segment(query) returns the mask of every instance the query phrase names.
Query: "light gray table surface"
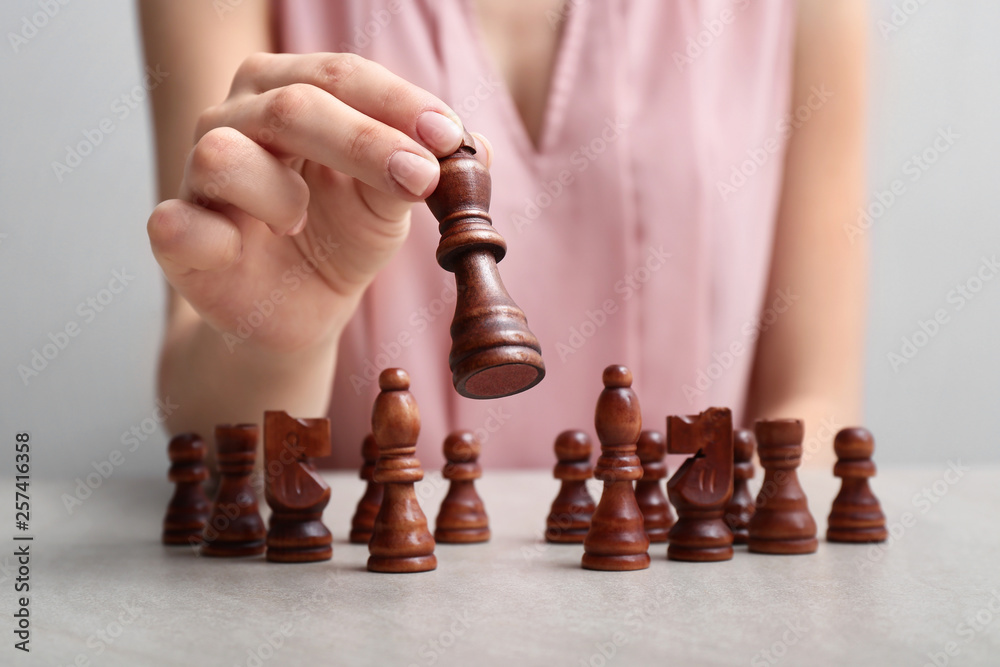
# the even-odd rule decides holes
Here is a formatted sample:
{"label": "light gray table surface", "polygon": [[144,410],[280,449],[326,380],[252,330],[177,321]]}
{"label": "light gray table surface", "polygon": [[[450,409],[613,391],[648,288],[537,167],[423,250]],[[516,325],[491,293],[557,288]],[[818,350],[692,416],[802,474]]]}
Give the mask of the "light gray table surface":
{"label": "light gray table surface", "polygon": [[[62,495],[74,493],[75,481],[32,481],[31,654],[13,650],[14,547],[3,549],[0,564],[4,607],[0,664],[74,665],[573,665],[1000,665],[1000,468],[941,465],[937,468],[884,469],[873,482],[895,537],[880,547],[821,543],[815,555],[778,557],[750,554],[740,547],[732,561],[705,565],[666,561],[664,545],[652,545],[650,569],[631,573],[599,573],[580,569],[581,545],[547,545],[540,531],[558,484],[545,472],[488,472],[478,485],[491,519],[494,539],[482,545],[437,545],[438,570],[409,576],[365,572],[366,547],[346,543],[350,518],[363,483],[348,473],[327,475],[334,492],[324,517],[335,538],[333,561],[302,565],[270,564],[260,558],[229,560],[202,558],[186,547],[166,548],[159,543],[160,522],[171,490],[166,480],[111,477],[70,513]],[[800,475],[822,534],[838,481],[824,470],[803,470]],[[447,484],[431,472],[417,488],[425,512],[432,523]],[[13,511],[2,538],[13,546]]]}

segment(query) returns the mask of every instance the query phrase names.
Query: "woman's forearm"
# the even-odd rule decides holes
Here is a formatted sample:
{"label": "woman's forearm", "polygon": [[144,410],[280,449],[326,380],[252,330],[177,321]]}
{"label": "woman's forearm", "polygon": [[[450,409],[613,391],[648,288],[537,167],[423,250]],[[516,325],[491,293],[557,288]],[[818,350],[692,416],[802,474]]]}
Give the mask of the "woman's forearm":
{"label": "woman's forearm", "polygon": [[284,410],[293,416],[314,417],[325,415],[330,400],[339,336],[309,349],[292,352],[275,352],[254,346],[251,337],[238,343],[210,328],[192,313],[182,317],[175,317],[168,328],[160,360],[158,387],[161,401],[170,408],[165,425],[169,433],[194,432],[211,439],[215,425],[229,423],[260,423],[265,410]]}

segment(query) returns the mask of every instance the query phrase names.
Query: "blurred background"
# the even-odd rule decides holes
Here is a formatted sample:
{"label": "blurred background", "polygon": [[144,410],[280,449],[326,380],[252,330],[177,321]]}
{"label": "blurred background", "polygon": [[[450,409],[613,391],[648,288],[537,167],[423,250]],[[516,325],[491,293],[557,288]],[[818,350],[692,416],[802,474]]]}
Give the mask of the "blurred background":
{"label": "blurred background", "polygon": [[[35,475],[82,477],[106,465],[112,450],[123,452],[118,467],[130,475],[166,475],[167,461],[153,385],[163,317],[164,285],[149,248],[144,224],[155,201],[147,88],[163,81],[163,74],[144,71],[133,3],[122,1],[95,6],[66,0],[8,0],[0,5],[0,83],[0,312],[3,340],[0,349],[0,436],[10,443],[18,430],[32,432]],[[870,190],[866,209],[844,233],[871,239],[873,255],[866,377],[866,423],[877,436],[879,464],[1000,462],[1000,345],[1000,215],[996,211],[1000,146],[1000,47],[994,27],[1000,26],[1000,2],[952,3],[921,0],[871,0]]]}

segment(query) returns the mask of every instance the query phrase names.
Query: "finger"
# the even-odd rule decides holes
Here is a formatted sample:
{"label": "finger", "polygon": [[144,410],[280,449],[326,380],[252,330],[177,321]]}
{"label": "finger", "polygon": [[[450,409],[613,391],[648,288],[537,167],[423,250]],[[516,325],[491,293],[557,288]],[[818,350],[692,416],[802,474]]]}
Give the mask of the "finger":
{"label": "finger", "polygon": [[493,149],[492,144],[488,141],[484,135],[474,132],[469,132],[475,141],[476,157],[488,170],[491,167],[493,159]]}
{"label": "finger", "polygon": [[232,205],[266,224],[277,234],[288,233],[303,221],[309,201],[309,188],[299,173],[292,169],[266,150],[233,128],[219,127],[205,134],[198,142],[188,158],[181,197],[200,205],[217,210],[226,205]]}
{"label": "finger", "polygon": [[316,53],[307,55],[285,54],[255,54],[244,61],[234,78],[234,90],[243,90],[258,94],[297,83],[307,83],[327,92],[359,112],[397,129],[421,143],[439,156],[451,155],[460,145],[464,130],[462,122],[454,111],[434,95],[394,74],[381,65],[351,53]]}
{"label": "finger", "polygon": [[153,211],[147,223],[147,230],[154,255],[171,284],[193,271],[213,271],[227,268],[237,261],[242,253],[242,237],[235,222],[221,213],[204,208],[183,200],[175,199],[162,202]]}
{"label": "finger", "polygon": [[279,157],[303,157],[356,178],[387,194],[413,201],[425,198],[436,186],[439,175],[438,160],[432,153],[402,132],[365,115],[329,94],[309,84],[298,83],[226,103],[205,113],[202,130],[229,125]]}

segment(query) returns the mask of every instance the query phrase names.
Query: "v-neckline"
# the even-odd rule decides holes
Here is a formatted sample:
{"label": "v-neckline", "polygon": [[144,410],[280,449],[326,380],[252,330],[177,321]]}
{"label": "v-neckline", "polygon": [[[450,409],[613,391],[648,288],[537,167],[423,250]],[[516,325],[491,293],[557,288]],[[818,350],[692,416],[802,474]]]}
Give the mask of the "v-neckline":
{"label": "v-neckline", "polygon": [[537,144],[532,139],[524,119],[517,107],[505,78],[501,74],[487,46],[478,18],[478,12],[474,4],[475,0],[458,0],[462,7],[475,50],[483,70],[500,83],[498,93],[500,97],[499,102],[508,118],[514,140],[526,157],[534,158],[545,154],[552,146],[565,118],[569,92],[578,69],[585,15],[590,3],[564,0],[559,12],[564,15],[564,24],[558,39],[548,87],[546,92],[541,125]]}

